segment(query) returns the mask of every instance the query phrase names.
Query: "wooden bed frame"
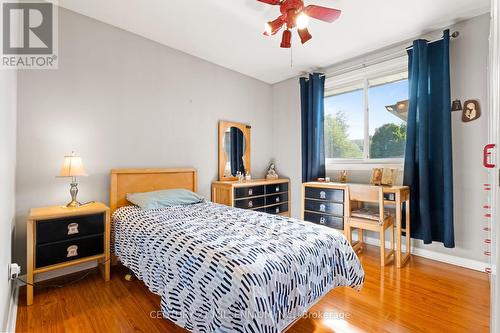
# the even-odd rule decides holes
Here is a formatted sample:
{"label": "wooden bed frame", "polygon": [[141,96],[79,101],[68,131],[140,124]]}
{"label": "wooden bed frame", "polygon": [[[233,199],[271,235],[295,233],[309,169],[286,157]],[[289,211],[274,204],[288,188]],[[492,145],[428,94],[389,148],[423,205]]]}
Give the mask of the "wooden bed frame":
{"label": "wooden bed frame", "polygon": [[[147,192],[150,191],[183,188],[195,192],[197,191],[197,171],[193,168],[169,169],[158,169],[145,168],[141,169],[115,169],[111,170],[110,201],[110,214],[112,214],[119,208],[125,206],[130,205],[126,198],[127,193]],[[113,252],[111,255],[111,263],[114,267],[119,261]],[[130,272],[125,275],[125,279],[129,281],[133,280],[133,274]]]}
{"label": "wooden bed frame", "polygon": [[130,204],[126,199],[127,193],[146,192],[160,190],[181,188],[196,192],[197,190],[197,171],[193,168],[184,168],[180,169],[111,169],[110,207],[111,215],[119,208]]}

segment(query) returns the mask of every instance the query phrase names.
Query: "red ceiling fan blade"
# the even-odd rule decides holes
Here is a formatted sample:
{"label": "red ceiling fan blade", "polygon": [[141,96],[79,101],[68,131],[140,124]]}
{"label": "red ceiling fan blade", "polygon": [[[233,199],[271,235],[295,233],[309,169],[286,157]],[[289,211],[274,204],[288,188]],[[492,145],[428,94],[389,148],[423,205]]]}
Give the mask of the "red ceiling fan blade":
{"label": "red ceiling fan blade", "polygon": [[279,5],[281,4],[281,0],[256,0],[270,5]]}
{"label": "red ceiling fan blade", "polygon": [[304,13],[313,18],[327,22],[331,23],[332,22],[339,18],[341,14],[341,11],[337,9],[330,8],[314,5],[310,5],[306,7],[303,9]]}

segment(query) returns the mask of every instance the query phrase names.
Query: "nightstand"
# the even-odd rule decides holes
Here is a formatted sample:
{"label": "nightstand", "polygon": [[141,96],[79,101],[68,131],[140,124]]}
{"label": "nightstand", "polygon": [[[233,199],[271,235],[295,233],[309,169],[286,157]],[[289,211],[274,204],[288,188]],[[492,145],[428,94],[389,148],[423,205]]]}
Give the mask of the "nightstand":
{"label": "nightstand", "polygon": [[109,282],[110,276],[110,212],[108,207],[102,203],[97,202],[74,208],[68,208],[64,206],[56,206],[31,209],[27,222],[27,283],[27,305],[32,305],[34,288],[33,289],[34,278],[36,274],[92,261],[98,261],[104,280]]}

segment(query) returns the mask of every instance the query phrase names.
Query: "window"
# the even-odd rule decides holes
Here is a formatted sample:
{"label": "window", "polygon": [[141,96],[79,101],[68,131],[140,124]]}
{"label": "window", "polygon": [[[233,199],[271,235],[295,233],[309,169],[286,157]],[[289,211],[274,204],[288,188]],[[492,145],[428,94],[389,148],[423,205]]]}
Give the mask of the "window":
{"label": "window", "polygon": [[408,81],[406,72],[372,77],[365,77],[358,81],[345,84],[341,87],[330,89],[325,92],[325,157],[335,163],[343,162],[356,163],[365,162],[392,163],[403,158],[406,138],[406,128],[408,101]]}
{"label": "window", "polygon": [[329,97],[325,98],[325,156],[328,158],[343,158],[356,159],[363,158],[364,144],[364,103],[363,98],[364,94],[362,84],[349,87],[343,91]]}

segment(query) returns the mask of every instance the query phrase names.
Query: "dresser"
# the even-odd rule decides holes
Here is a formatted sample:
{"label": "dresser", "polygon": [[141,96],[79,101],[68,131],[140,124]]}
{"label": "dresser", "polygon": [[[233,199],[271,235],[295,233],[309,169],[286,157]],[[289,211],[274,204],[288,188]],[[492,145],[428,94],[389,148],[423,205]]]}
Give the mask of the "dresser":
{"label": "dresser", "polygon": [[222,204],[238,208],[246,209],[273,214],[277,214],[285,216],[290,216],[290,184],[288,179],[265,180],[259,179],[244,182],[230,181],[216,181],[212,183],[212,201],[216,203]]}
{"label": "dresser", "polygon": [[97,261],[101,263],[100,267],[105,281],[109,281],[110,275],[110,215],[109,208],[101,203],[93,203],[75,208],[69,208],[62,206],[56,206],[31,209],[27,224],[27,305],[31,305],[33,301],[33,285],[35,275],[41,273],[90,261]]}
{"label": "dresser", "polygon": [[342,231],[344,230],[345,222],[344,216],[349,204],[347,197],[346,185],[335,185],[323,183],[318,183],[312,182],[310,183],[304,183],[302,190],[302,218],[303,220],[327,226]]}

